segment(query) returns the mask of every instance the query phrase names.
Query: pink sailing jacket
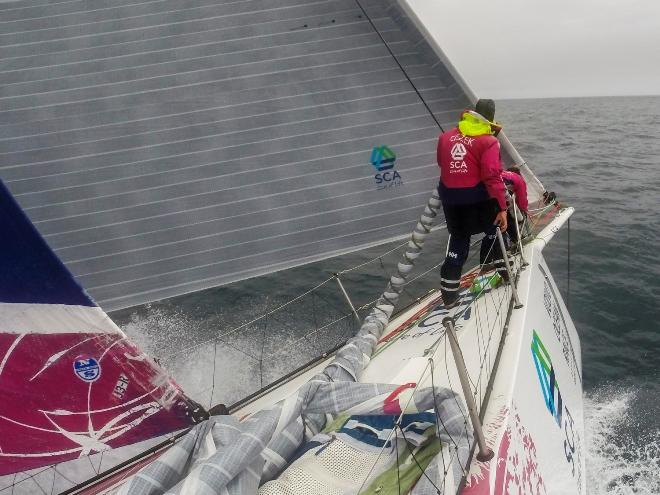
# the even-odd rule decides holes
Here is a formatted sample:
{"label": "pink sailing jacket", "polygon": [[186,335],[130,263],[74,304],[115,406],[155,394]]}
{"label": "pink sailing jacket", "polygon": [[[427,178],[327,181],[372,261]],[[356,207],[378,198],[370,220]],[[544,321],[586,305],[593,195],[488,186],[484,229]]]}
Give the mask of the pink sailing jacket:
{"label": "pink sailing jacket", "polygon": [[488,133],[470,136],[463,133],[457,128],[441,134],[437,149],[437,158],[440,169],[440,178],[439,191],[442,201],[448,204],[466,204],[475,203],[486,200],[490,197],[496,199],[501,211],[506,210],[505,188],[501,178],[502,169],[500,155],[500,146],[497,138]]}
{"label": "pink sailing jacket", "polygon": [[517,206],[522,212],[527,213],[528,211],[527,187],[523,177],[514,172],[507,171],[503,171],[501,175],[507,188],[515,194],[516,202]]}

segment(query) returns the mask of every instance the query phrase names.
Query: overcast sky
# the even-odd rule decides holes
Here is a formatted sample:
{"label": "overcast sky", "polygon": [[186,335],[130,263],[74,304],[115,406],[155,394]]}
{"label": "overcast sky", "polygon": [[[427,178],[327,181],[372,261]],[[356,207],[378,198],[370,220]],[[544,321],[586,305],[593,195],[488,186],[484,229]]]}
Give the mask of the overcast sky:
{"label": "overcast sky", "polygon": [[660,0],[483,0],[407,0],[421,17],[448,57],[478,96],[500,98],[650,94],[660,94]]}

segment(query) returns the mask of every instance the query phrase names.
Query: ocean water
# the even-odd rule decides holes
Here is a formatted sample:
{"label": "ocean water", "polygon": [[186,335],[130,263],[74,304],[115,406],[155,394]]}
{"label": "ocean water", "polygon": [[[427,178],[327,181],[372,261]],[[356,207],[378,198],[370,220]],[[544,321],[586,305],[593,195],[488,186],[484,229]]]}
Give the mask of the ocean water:
{"label": "ocean water", "polygon": [[[497,119],[502,122],[508,135],[549,190],[554,190],[562,201],[577,208],[570,225],[570,250],[566,228],[557,235],[545,252],[556,280],[563,293],[581,337],[585,394],[586,453],[588,494],[660,494],[660,327],[658,320],[660,265],[656,259],[660,246],[660,224],[655,209],[660,206],[660,97],[628,97],[497,101]],[[288,271],[111,315],[148,352],[159,358],[191,396],[206,404],[237,400],[344,340],[356,330],[350,315],[338,321],[348,310],[333,280],[283,310],[254,323],[251,317],[269,311],[328,278],[332,273],[363,263],[396,246],[391,244]],[[381,292],[386,274],[399,255],[395,252],[341,277],[356,306],[366,304]],[[446,237],[441,232],[428,241],[427,254],[419,271],[431,270],[406,297],[410,301],[438,283],[433,266],[442,261]],[[220,328],[223,335],[219,341],[213,339]],[[307,328],[320,329],[308,336]],[[567,259],[570,253],[570,278]]]}

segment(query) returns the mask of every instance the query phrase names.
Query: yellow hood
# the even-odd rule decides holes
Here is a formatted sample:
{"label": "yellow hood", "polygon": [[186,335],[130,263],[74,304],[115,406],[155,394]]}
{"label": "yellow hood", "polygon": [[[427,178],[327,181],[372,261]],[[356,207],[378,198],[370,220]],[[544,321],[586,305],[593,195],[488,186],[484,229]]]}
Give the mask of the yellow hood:
{"label": "yellow hood", "polygon": [[463,135],[467,136],[492,135],[495,133],[491,126],[498,125],[489,121],[479,114],[473,111],[465,111],[462,115],[460,122],[459,120],[458,128]]}

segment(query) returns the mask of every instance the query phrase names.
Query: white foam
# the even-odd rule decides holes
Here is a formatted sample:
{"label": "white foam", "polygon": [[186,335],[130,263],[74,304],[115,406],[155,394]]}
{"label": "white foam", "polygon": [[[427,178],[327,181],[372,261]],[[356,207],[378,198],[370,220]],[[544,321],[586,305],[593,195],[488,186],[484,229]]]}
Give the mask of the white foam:
{"label": "white foam", "polygon": [[[640,494],[660,494],[660,430],[652,428],[649,432],[646,427],[640,423],[644,413],[637,408],[639,390],[632,387],[605,386],[585,395],[585,431],[587,450],[586,462],[587,474],[587,487],[589,495],[613,494],[617,495]],[[634,431],[642,432],[640,435],[630,435]]]}

